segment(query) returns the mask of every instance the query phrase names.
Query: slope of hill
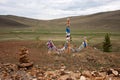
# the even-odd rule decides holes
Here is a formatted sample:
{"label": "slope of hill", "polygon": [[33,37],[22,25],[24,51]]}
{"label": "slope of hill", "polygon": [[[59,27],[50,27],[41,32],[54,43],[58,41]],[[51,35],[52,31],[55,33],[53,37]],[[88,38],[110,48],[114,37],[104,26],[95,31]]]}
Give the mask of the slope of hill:
{"label": "slope of hill", "polygon": [[5,15],[7,16],[3,16],[11,20],[13,20],[21,23],[24,24],[34,27],[35,26],[38,24],[47,22],[43,20],[40,20],[28,18],[17,16],[9,15]]}
{"label": "slope of hill", "polygon": [[[83,16],[76,16],[70,17],[71,19],[71,29],[74,31],[86,30],[89,31],[87,30],[102,31],[120,31],[120,21],[119,23],[120,19],[120,10],[117,11],[105,12],[89,15]],[[2,22],[0,22],[0,26],[3,27],[7,25],[8,26],[12,26],[14,24],[11,24],[13,21],[17,23],[20,23],[22,27],[22,23],[24,25],[31,26],[31,29],[42,30],[40,29],[44,30],[43,29],[52,31],[53,30],[64,30],[66,26],[66,18],[57,19],[51,20],[41,20],[33,19],[22,17],[15,16],[9,15],[4,16],[1,16],[0,15],[0,20],[1,18],[2,17],[2,19],[3,19],[5,20],[1,20]],[[7,24],[6,23],[6,22],[10,22]]]}
{"label": "slope of hill", "polygon": [[[101,13],[93,14],[92,15],[80,16],[71,17],[71,27],[74,31],[74,29],[79,30],[101,30],[101,31],[105,29],[107,30],[120,31],[120,21],[119,23],[120,19],[120,10],[116,11],[106,12]],[[61,19],[51,20],[52,23],[53,21],[53,25],[54,24],[58,22],[59,24],[57,25],[62,26],[66,25],[64,23],[66,20],[66,18]]]}
{"label": "slope of hill", "polygon": [[29,26],[18,22],[13,20],[11,20],[2,16],[0,16],[0,27],[5,28],[3,27],[11,28],[9,27],[14,28],[20,28],[29,27]]}
{"label": "slope of hill", "polygon": [[[41,30],[42,27],[45,27],[44,24],[46,25],[46,22],[48,21],[34,19],[22,17],[18,16],[10,15],[3,15],[1,16],[3,19],[10,20],[26,25],[31,27],[27,28],[30,29],[28,28],[32,29],[36,29],[37,27],[37,30],[39,26]],[[10,25],[8,24],[8,26],[12,26]]]}

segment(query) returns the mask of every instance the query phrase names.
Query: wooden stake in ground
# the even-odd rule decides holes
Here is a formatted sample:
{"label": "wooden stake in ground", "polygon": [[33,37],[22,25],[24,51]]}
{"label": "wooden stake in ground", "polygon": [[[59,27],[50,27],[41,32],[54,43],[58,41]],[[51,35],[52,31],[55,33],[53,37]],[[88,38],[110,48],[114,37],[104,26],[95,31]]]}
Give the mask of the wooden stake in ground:
{"label": "wooden stake in ground", "polygon": [[70,33],[70,18],[67,18],[67,22],[66,33],[66,41],[68,45],[67,48],[67,53],[70,53],[70,40],[71,42]]}

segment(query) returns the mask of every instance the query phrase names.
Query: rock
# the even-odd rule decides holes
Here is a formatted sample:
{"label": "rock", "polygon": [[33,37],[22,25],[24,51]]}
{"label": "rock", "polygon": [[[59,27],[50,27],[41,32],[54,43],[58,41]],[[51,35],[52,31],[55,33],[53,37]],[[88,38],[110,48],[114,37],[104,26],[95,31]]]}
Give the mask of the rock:
{"label": "rock", "polygon": [[18,70],[18,66],[14,64],[11,64],[10,66],[11,70],[16,71]]}
{"label": "rock", "polygon": [[28,62],[30,63],[23,63],[17,65],[21,68],[28,68],[33,66],[33,62]]}
{"label": "rock", "polygon": [[79,73],[73,73],[70,75],[76,79],[80,79],[80,75],[82,74]]}
{"label": "rock", "polygon": [[110,69],[115,76],[118,76],[119,75],[118,71],[114,70],[115,69]]}
{"label": "rock", "polygon": [[60,71],[60,75],[65,75],[66,74],[65,71]]}
{"label": "rock", "polygon": [[61,64],[61,69],[65,70],[66,68],[67,67],[63,64]]}
{"label": "rock", "polygon": [[109,69],[106,70],[107,75],[113,74],[111,73],[113,72]]}
{"label": "rock", "polygon": [[85,76],[81,76],[80,79],[81,80],[86,80],[86,77]]}
{"label": "rock", "polygon": [[112,80],[112,78],[109,78],[109,80]]}
{"label": "rock", "polygon": [[95,79],[93,80],[105,80],[105,77],[95,77]]}
{"label": "rock", "polygon": [[83,71],[82,74],[84,76],[90,78],[92,75],[90,71]]}
{"label": "rock", "polygon": [[65,75],[67,73],[65,71],[66,67],[63,63],[61,66],[60,73],[60,75]]}
{"label": "rock", "polygon": [[120,73],[120,68],[114,68],[114,70],[118,71],[119,75]]}
{"label": "rock", "polygon": [[33,78],[35,79],[31,79],[33,80],[37,80],[37,78]]}
{"label": "rock", "polygon": [[106,77],[106,75],[107,77],[106,72],[103,72],[99,73],[99,76],[102,77]]}
{"label": "rock", "polygon": [[47,80],[43,77],[38,77],[38,80]]}
{"label": "rock", "polygon": [[65,80],[75,80],[70,77]]}
{"label": "rock", "polygon": [[2,72],[2,77],[4,77],[4,78],[8,76],[8,73],[5,71]]}
{"label": "rock", "polygon": [[93,77],[99,77],[100,76],[98,72],[96,71],[92,71],[91,73]]}
{"label": "rock", "polygon": [[59,80],[65,80],[70,77],[68,76],[70,75],[63,75],[64,76],[60,76],[60,78],[57,79]]}

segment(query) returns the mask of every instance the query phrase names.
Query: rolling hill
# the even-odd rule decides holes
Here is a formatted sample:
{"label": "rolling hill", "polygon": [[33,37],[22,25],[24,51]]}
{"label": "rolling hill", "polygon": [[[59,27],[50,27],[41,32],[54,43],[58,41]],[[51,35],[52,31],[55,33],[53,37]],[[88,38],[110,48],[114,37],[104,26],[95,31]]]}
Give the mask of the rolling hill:
{"label": "rolling hill", "polygon": [[0,16],[0,27],[5,28],[11,28],[9,27],[14,28],[20,28],[29,27],[29,26],[18,22],[14,20],[9,19],[6,17]]}
{"label": "rolling hill", "polygon": [[[120,10],[116,10],[118,11],[114,11],[106,12],[98,13],[90,15],[80,16],[74,16],[70,17],[71,19],[71,29],[74,31],[85,30],[96,31],[94,30],[101,31],[120,31]],[[66,18],[55,19],[51,20],[41,20],[33,19],[22,17],[10,15],[1,15],[0,18],[0,27],[14,27],[12,28],[16,27],[20,27],[22,28],[27,27],[29,29],[42,30],[40,29],[45,30],[51,30],[49,31],[56,30],[64,30],[66,26]]]}
{"label": "rolling hill", "polygon": [[[102,30],[100,31],[104,30],[119,31],[120,31],[120,9],[119,11],[105,12],[95,14],[83,16],[79,16],[71,17],[71,27],[72,29],[81,30],[79,29],[84,30]],[[59,22],[59,25],[62,26],[64,25],[64,21],[67,19],[64,18],[62,19],[57,19],[52,21],[54,24],[58,22]]]}

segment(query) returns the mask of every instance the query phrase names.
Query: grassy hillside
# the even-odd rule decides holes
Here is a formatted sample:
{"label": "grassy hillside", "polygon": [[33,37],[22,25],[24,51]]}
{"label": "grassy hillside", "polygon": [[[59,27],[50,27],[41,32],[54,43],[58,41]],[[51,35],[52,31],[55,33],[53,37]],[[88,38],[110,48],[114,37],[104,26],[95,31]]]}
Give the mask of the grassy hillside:
{"label": "grassy hillside", "polygon": [[[99,31],[97,30],[102,31],[120,31],[120,21],[119,23],[120,19],[120,10],[118,11],[106,12],[94,14],[92,15],[83,16],[79,16],[71,17],[71,29],[76,30],[82,30],[89,31],[87,30],[93,31],[91,30],[95,30]],[[60,26],[64,26],[65,24],[66,18],[61,19],[51,20],[51,24],[52,23],[54,24],[58,22],[59,27]]]}
{"label": "grassy hillside", "polygon": [[[120,10],[116,11],[106,12],[89,15],[83,16],[78,16],[70,17],[71,19],[71,28],[72,32],[81,31],[108,31],[108,32],[111,31],[117,32],[115,31],[120,31]],[[21,26],[27,27],[25,26],[29,26],[31,27],[27,28],[28,30],[39,31],[43,30],[46,31],[46,30],[49,31],[64,32],[66,25],[66,18],[57,19],[51,20],[41,20],[33,19],[22,17],[15,16],[9,15],[5,15],[7,16],[0,16],[0,18],[2,22],[0,22],[0,26],[2,27],[7,26],[9,27],[10,26],[14,28],[14,26],[18,26],[18,25],[22,27],[20,28],[24,28]],[[10,23],[5,23],[8,22]],[[15,24],[10,24],[13,23]]]}
{"label": "grassy hillside", "polygon": [[29,26],[21,23],[14,20],[8,19],[7,17],[1,16],[0,17],[0,27],[5,28],[22,28],[29,27]]}

